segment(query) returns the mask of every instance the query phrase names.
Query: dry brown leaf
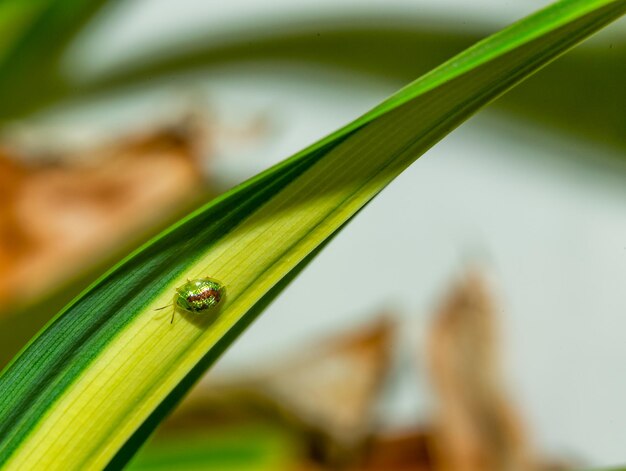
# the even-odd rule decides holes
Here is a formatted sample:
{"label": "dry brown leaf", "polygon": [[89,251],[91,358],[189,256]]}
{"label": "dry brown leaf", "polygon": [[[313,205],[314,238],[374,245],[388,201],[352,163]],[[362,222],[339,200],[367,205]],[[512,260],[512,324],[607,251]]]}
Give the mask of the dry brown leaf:
{"label": "dry brown leaf", "polygon": [[333,340],[299,351],[267,369],[229,378],[210,378],[191,392],[173,416],[165,422],[162,433],[193,427],[208,427],[265,420],[274,424],[281,423],[292,431],[303,436],[311,453],[322,463],[335,463],[351,459],[353,453],[371,431],[372,412],[389,366],[389,358],[392,341],[392,325],[385,317],[378,322],[357,331],[341,335]]}
{"label": "dry brown leaf", "polygon": [[495,313],[492,302],[480,277],[475,273],[466,277],[451,293],[436,316],[429,342],[431,374],[439,406],[434,430],[434,440],[437,469],[448,471],[523,471],[535,469],[522,421],[506,395],[501,374]]}
{"label": "dry brown leaf", "polygon": [[13,153],[0,151],[0,305],[15,304],[28,301],[100,261],[120,244],[170,215],[201,187],[203,179],[195,148],[196,136],[180,127],[151,132],[68,158],[59,158],[53,162],[27,164]]}
{"label": "dry brown leaf", "polygon": [[363,463],[353,471],[432,471],[432,461],[429,444],[430,438],[423,430],[416,430],[383,434],[372,437],[366,452]]}
{"label": "dry brown leaf", "polygon": [[377,397],[389,366],[392,337],[392,325],[385,319],[370,327],[338,338],[274,368],[256,381],[259,387],[294,411],[304,420],[330,432],[334,439],[346,445],[358,443],[370,429],[373,404]]}

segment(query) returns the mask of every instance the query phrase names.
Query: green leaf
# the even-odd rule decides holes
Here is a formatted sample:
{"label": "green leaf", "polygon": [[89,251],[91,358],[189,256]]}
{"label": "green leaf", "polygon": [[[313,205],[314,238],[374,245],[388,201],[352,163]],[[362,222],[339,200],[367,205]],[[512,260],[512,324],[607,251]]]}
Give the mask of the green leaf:
{"label": "green leaf", "polygon": [[[399,91],[367,114],[287,160],[212,201],[130,255],[102,277],[55,318],[0,375],[0,461],[6,469],[73,469],[121,467],[168,411],[236,336],[340,228],[413,161],[477,110],[564,51],[626,11],[626,0],[571,0],[559,2],[485,40]],[[178,314],[174,323],[154,309],[171,303],[176,287],[191,279],[208,276],[222,281],[228,293],[218,310],[204,315]]]}
{"label": "green leaf", "polygon": [[0,66],[19,41],[26,33],[32,25],[37,17],[45,7],[45,0],[28,2],[6,1],[0,4]]}
{"label": "green leaf", "polygon": [[66,47],[84,25],[104,4],[107,0],[5,0],[0,6],[0,90],[1,116],[16,116],[29,109],[29,104],[38,102],[44,98],[55,94],[65,81],[59,76],[59,61]]}
{"label": "green leaf", "polygon": [[181,471],[205,469],[213,469],[221,471],[276,471],[293,469],[298,457],[299,444],[286,432],[268,424],[257,424],[259,425],[229,426],[219,432],[186,430],[178,431],[177,435],[153,440],[142,449],[126,468],[130,471],[162,471],[174,470]]}

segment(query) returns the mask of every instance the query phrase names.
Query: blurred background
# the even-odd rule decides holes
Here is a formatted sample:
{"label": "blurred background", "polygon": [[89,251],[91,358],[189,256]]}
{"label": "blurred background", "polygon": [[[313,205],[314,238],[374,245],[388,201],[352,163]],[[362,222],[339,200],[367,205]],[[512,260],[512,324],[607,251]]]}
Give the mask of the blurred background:
{"label": "blurred background", "polygon": [[[458,129],[420,159],[356,217],[233,346],[129,467],[136,469],[286,470],[291,469],[410,470],[425,469],[567,469],[615,466],[626,462],[626,340],[626,289],[626,23],[621,20],[539,73]],[[410,81],[484,37],[550,2],[545,1],[325,0],[232,0],[228,2],[145,0],[106,2],[8,3],[0,7],[0,319],[0,362],[3,366],[49,318],[115,261],[198,205],[349,122]]]}

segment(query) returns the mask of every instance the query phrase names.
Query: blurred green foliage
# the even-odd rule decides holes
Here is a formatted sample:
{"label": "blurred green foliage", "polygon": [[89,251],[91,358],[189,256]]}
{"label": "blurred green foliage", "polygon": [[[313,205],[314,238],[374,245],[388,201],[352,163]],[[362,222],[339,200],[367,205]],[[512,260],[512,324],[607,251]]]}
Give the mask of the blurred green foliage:
{"label": "blurred green foliage", "polygon": [[292,469],[300,454],[299,447],[293,436],[275,427],[265,424],[224,427],[213,431],[196,430],[178,431],[178,433],[148,442],[126,468],[130,471],[151,471],[170,470],[185,471],[213,469],[223,471],[276,471]]}

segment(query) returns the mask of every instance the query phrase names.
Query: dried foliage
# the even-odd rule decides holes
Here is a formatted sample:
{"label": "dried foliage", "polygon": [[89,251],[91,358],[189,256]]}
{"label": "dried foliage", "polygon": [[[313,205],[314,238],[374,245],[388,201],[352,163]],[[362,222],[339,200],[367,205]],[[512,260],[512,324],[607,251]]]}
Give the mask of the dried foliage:
{"label": "dried foliage", "polygon": [[133,240],[175,214],[197,194],[204,181],[199,155],[199,136],[191,122],[131,136],[76,154],[45,156],[24,155],[8,149],[0,150],[0,288],[0,304],[4,306],[29,301],[99,262],[129,240]]}

